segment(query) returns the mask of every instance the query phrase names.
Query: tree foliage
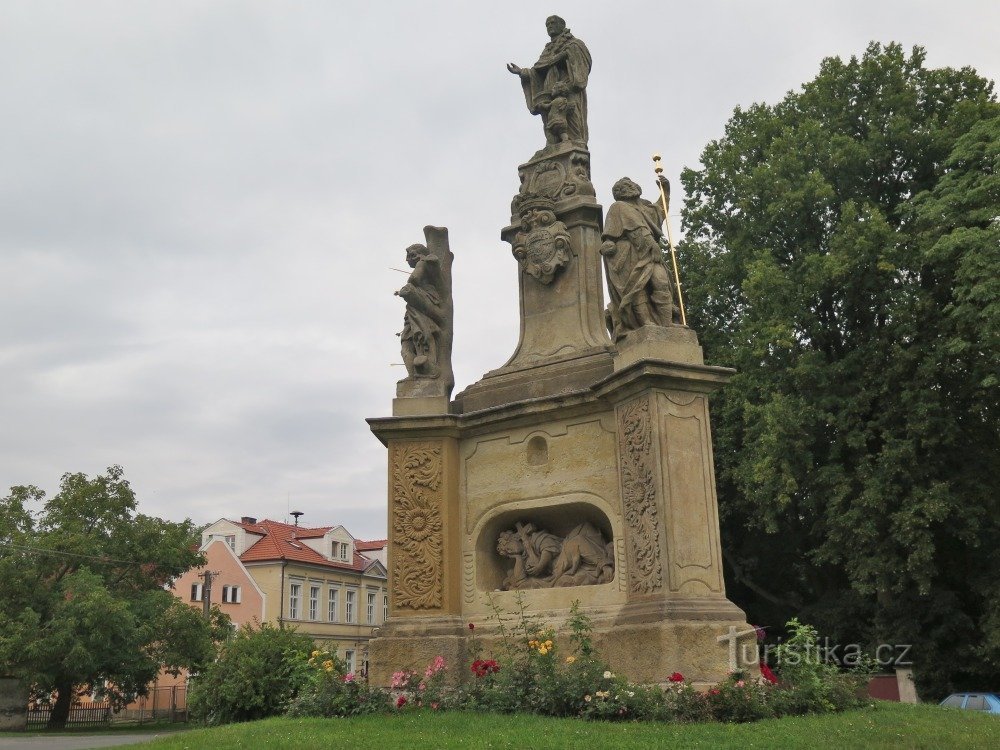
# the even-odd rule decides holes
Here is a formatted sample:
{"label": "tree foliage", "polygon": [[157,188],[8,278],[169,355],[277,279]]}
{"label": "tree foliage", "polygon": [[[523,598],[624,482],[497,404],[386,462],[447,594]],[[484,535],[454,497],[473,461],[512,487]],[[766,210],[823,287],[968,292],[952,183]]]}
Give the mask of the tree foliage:
{"label": "tree foliage", "polygon": [[929,696],[960,686],[979,687],[1000,672],[1000,518],[996,478],[1000,472],[998,352],[1000,313],[1000,115],[991,84],[970,69],[928,69],[923,50],[871,44],[862,58],[824,60],[817,77],[776,104],[735,110],[722,138],[704,148],[701,170],[685,170],[686,282],[691,319],[712,362],[735,366],[740,372],[713,405],[724,556],[732,594],[758,622],[780,623],[797,614],[846,642],[914,644],[918,682]]}
{"label": "tree foliage", "polygon": [[[64,725],[73,697],[80,691],[100,689],[118,706],[144,694],[161,667],[194,669],[214,658],[213,632],[203,619],[172,595],[167,587],[174,578],[202,560],[192,544],[196,538],[191,522],[174,523],[136,513],[136,498],[120,467],[114,466],[92,480],[83,474],[64,474],[58,493],[46,500],[44,492],[33,486],[14,487],[0,503],[0,595],[5,603],[0,613],[0,671],[20,677],[30,684],[36,694],[56,693],[51,725]],[[217,614],[215,638],[224,624]],[[37,515],[31,509],[37,503],[44,503]]]}
{"label": "tree foliage", "polygon": [[307,660],[314,647],[310,638],[289,628],[280,628],[265,624],[256,626],[245,624],[223,647],[217,661],[210,664],[193,680],[189,701],[192,716],[208,723],[217,724],[254,720],[282,714],[310,678],[310,670],[306,668]]}

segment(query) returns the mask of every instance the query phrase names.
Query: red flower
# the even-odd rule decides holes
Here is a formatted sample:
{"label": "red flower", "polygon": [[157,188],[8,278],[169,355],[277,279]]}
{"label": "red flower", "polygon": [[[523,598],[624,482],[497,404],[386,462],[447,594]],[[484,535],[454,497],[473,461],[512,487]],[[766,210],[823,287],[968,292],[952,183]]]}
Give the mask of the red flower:
{"label": "red flower", "polygon": [[494,674],[500,671],[500,666],[495,660],[490,659],[488,660],[475,660],[472,664],[470,668],[477,678],[483,677],[489,674]]}
{"label": "red flower", "polygon": [[761,675],[768,683],[775,684],[779,683],[777,678],[767,664],[762,661],[759,666],[760,668]]}
{"label": "red flower", "polygon": [[472,631],[476,628],[475,627],[474,623],[470,622],[468,625],[469,630]]}
{"label": "red flower", "polygon": [[717,689],[711,689],[709,692],[710,695],[719,695],[720,693],[721,692]]}
{"label": "red flower", "polygon": [[404,695],[400,695],[396,701],[396,705],[397,709],[403,707],[407,703],[407,699]]}
{"label": "red flower", "polygon": [[676,683],[681,683],[685,681],[684,677],[680,672],[675,672],[667,679],[671,682]]}

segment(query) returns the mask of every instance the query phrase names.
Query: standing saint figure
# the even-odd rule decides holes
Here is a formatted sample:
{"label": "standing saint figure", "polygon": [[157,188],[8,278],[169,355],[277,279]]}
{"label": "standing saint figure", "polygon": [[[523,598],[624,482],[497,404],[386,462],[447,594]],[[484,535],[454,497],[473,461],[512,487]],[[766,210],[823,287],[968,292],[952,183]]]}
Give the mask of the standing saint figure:
{"label": "standing saint figure", "polygon": [[[608,326],[614,340],[619,341],[627,332],[647,325],[666,326],[674,324],[679,318],[679,309],[674,305],[672,280],[664,263],[662,224],[665,218],[662,206],[641,198],[641,188],[633,181],[626,177],[616,182],[611,191],[615,200],[608,211],[602,236],[604,240],[600,251],[604,259],[610,300],[607,312]],[[669,197],[669,182],[660,176],[665,195]]]}
{"label": "standing saint figure", "polygon": [[[586,86],[592,63],[591,55],[582,41],[575,38],[567,28],[564,20],[558,16],[550,16],[546,21],[546,28],[551,40],[545,45],[537,62],[531,68],[522,68],[511,62],[506,69],[520,77],[528,110],[533,114],[542,116],[547,148],[568,140],[586,147],[588,140]],[[556,120],[550,126],[550,118]]]}

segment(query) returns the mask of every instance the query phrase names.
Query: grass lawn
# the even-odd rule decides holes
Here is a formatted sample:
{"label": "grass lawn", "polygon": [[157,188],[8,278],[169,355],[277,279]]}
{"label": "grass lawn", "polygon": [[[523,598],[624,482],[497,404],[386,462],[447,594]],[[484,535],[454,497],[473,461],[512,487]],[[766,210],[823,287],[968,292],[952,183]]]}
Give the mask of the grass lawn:
{"label": "grass lawn", "polygon": [[342,719],[275,719],[209,729],[197,729],[133,747],[148,750],[259,748],[362,748],[380,750],[435,750],[439,748],[535,750],[565,748],[574,750],[603,748],[647,750],[651,748],[872,748],[1000,748],[1000,717],[980,715],[967,711],[943,709],[936,706],[880,703],[876,709],[815,717],[791,718],[736,725],[718,724],[681,725],[646,723],[602,723],[571,719],[555,719],[526,715],[510,716],[457,712],[407,712],[397,715]]}

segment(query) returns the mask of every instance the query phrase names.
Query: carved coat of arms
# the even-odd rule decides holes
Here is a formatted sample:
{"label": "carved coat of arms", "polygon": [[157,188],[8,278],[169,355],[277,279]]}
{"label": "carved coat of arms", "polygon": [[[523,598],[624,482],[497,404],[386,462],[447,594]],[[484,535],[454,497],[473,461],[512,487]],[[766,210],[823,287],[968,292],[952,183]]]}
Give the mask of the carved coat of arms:
{"label": "carved coat of arms", "polygon": [[570,236],[564,223],[556,219],[551,200],[529,197],[520,203],[521,228],[514,240],[512,251],[525,272],[544,284],[550,284],[558,271],[567,264],[572,256]]}

